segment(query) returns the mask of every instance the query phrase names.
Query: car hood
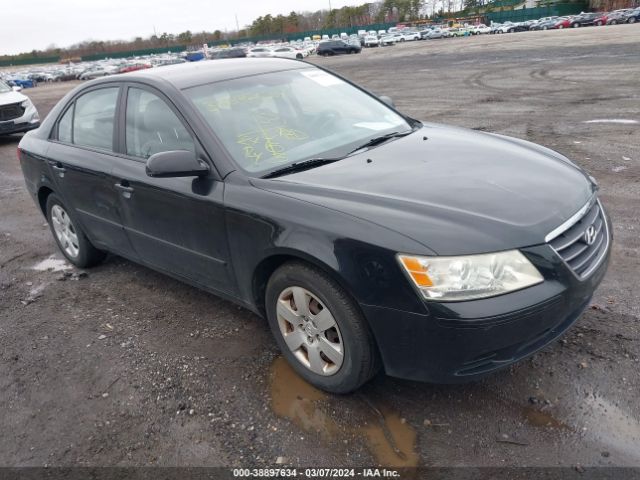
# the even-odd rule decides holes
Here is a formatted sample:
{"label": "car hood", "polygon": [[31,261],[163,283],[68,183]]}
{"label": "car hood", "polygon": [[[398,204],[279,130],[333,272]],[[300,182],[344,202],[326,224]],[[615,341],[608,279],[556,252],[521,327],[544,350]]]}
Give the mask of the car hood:
{"label": "car hood", "polygon": [[254,180],[256,186],[364,219],[402,234],[420,243],[437,255],[450,255],[489,252],[522,247],[544,243],[547,235],[577,212],[594,195],[596,187],[585,173],[560,154],[523,140],[435,124],[425,124],[422,128],[409,136],[397,139],[334,163],[269,180],[262,179]]}
{"label": "car hood", "polygon": [[0,93],[0,105],[4,105],[18,103],[23,101],[27,99],[27,97],[19,92],[11,91],[12,92]]}

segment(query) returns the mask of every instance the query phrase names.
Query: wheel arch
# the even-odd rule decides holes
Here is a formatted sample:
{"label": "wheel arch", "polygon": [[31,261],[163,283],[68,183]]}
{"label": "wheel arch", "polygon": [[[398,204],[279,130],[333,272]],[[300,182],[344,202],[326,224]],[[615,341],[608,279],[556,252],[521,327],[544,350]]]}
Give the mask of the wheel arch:
{"label": "wheel arch", "polygon": [[39,188],[37,193],[37,197],[39,208],[40,206],[41,211],[45,217],[47,216],[46,207],[48,197],[55,191],[48,186],[44,185]]}
{"label": "wheel arch", "polygon": [[296,261],[309,264],[327,275],[338,284],[355,303],[359,307],[359,303],[353,294],[349,286],[331,266],[317,258],[310,255],[302,251],[291,249],[283,249],[272,253],[262,259],[256,266],[253,272],[252,281],[252,289],[253,301],[260,314],[266,318],[265,303],[266,286],[271,276],[278,268],[286,263]]}

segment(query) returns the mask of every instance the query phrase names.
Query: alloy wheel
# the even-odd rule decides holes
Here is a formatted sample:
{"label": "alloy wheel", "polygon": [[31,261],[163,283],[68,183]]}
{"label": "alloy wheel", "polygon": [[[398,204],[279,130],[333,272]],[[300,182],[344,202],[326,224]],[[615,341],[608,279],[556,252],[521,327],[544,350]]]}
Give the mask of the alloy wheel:
{"label": "alloy wheel", "polygon": [[344,346],[341,333],[336,321],[331,312],[317,296],[302,287],[294,286],[285,289],[278,297],[276,312],[279,329],[287,346],[301,364],[318,375],[329,376],[338,372],[342,365],[344,358]]}
{"label": "alloy wheel", "polygon": [[67,212],[59,205],[54,205],[51,210],[51,218],[54,231],[59,242],[63,249],[70,257],[75,258],[78,256],[80,248],[79,247],[78,236],[75,228]]}

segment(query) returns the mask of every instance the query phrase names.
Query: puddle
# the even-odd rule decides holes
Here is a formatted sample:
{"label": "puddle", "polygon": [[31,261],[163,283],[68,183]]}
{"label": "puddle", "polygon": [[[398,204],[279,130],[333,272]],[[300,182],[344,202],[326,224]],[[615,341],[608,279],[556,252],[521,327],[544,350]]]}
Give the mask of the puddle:
{"label": "puddle", "polygon": [[522,413],[528,424],[537,427],[548,428],[565,429],[569,430],[570,428],[568,425],[552,416],[549,412],[538,410],[532,407],[524,407]]}
{"label": "puddle", "polygon": [[354,436],[363,438],[368,448],[379,464],[386,466],[400,467],[418,466],[419,457],[415,450],[417,437],[415,430],[407,423],[403,421],[399,414],[388,408],[376,405],[368,399],[361,400],[366,422],[354,425],[341,423],[329,414],[332,409],[330,403],[332,399],[339,402],[340,398],[325,393],[308,384],[296,374],[283,357],[279,357],[273,361],[271,369],[271,389],[272,409],[276,415],[288,419],[303,430],[317,432],[327,441],[340,441]]}
{"label": "puddle", "polygon": [[379,463],[384,466],[404,467],[417,466],[419,462],[419,455],[415,452],[416,446],[417,434],[413,428],[406,423],[402,423],[402,418],[395,412],[383,408],[379,410],[383,417],[379,419],[378,423],[366,427],[362,427],[361,431],[366,435],[366,442],[372,452]]}
{"label": "puddle", "polygon": [[317,402],[328,398],[327,394],[310,385],[297,375],[283,357],[279,357],[273,362],[271,373],[271,387],[272,409],[278,416],[287,418],[299,427],[307,431],[315,431],[319,433],[329,435],[333,433],[336,426],[322,409],[318,408]]}
{"label": "puddle", "polygon": [[58,258],[54,255],[53,255],[33,266],[32,269],[38,271],[46,271],[59,272],[71,269],[72,267],[65,260]]}

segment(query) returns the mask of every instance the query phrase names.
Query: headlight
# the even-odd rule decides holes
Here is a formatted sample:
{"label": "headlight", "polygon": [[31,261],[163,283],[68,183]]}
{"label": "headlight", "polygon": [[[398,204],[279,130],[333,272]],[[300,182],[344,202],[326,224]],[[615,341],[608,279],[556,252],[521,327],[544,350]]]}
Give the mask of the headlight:
{"label": "headlight", "polygon": [[525,288],[542,282],[543,278],[538,271],[520,251],[515,250],[495,253],[465,256],[443,257],[430,257],[398,255],[399,261],[413,283],[427,300],[450,301],[458,301],[490,297]]}

